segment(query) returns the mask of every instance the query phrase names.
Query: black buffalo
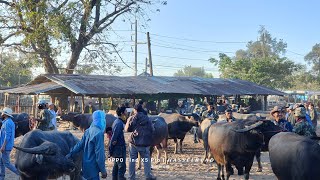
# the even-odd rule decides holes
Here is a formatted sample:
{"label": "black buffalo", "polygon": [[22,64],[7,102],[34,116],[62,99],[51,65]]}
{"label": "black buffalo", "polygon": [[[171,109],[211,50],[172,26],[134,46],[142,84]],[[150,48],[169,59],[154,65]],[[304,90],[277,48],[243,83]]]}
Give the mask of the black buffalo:
{"label": "black buffalo", "polygon": [[16,160],[15,164],[20,173],[21,180],[45,180],[49,178],[57,178],[65,174],[68,174],[72,180],[79,180],[82,178],[80,174],[81,172],[81,160],[82,162],[81,154],[79,154],[74,158],[74,162],[70,160],[65,157],[79,140],[69,132],[49,131],[33,130],[25,135],[20,143],[19,147],[14,147],[17,149],[16,156]]}
{"label": "black buffalo", "polygon": [[[15,126],[15,138],[21,136],[21,135],[25,135],[27,133],[31,130],[30,123],[30,116],[26,113],[22,113],[18,114],[12,114],[12,121],[14,122]],[[2,125],[2,121],[4,120],[0,118],[0,128]]]}
{"label": "black buffalo", "polygon": [[[70,112],[66,114],[61,116],[61,120],[72,122],[74,126],[80,128],[80,130],[84,131],[89,128],[91,124],[93,119],[92,118],[92,114],[82,114]],[[116,118],[114,115],[110,114],[106,114],[106,130],[108,127],[112,127],[113,122],[117,119]]]}
{"label": "black buffalo", "polygon": [[268,143],[271,137],[275,134],[283,130],[270,121],[248,120],[239,120],[234,122],[228,123],[216,123],[210,126],[209,130],[208,139],[208,144],[211,152],[218,166],[218,178],[216,179],[221,179],[220,173],[222,169],[222,180],[224,178],[223,167],[226,167],[227,179],[229,179],[230,175],[233,174],[233,169],[230,165],[234,165],[238,170],[239,175],[243,174],[243,167],[244,169],[244,178],[247,180],[249,179],[249,173],[251,169],[253,162],[254,157],[257,151]]}
{"label": "black buffalo", "polygon": [[184,139],[187,132],[194,126],[198,127],[198,122],[200,119],[200,117],[196,114],[191,114],[188,116],[183,115],[176,113],[168,114],[164,113],[160,113],[159,116],[163,117],[168,125],[168,139],[174,139],[175,145],[175,153],[177,153],[178,142],[177,139],[180,139],[180,151],[182,154],[182,143]]}
{"label": "black buffalo", "polygon": [[320,147],[317,141],[313,140],[308,137],[298,135],[294,133],[288,132],[282,132],[272,137],[269,143],[269,151],[271,166],[274,173],[279,180],[312,180],[319,179],[320,175]]}

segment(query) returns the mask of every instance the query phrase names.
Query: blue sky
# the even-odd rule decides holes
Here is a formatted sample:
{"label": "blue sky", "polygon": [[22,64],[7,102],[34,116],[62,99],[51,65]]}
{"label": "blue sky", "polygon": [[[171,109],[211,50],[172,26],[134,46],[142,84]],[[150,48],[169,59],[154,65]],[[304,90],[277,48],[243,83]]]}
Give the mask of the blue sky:
{"label": "blue sky", "polygon": [[[200,0],[196,1],[186,0],[169,0],[167,6],[160,6],[161,11],[149,14],[151,20],[148,24],[147,28],[140,27],[139,30],[144,32],[149,31],[151,36],[154,71],[155,75],[171,76],[175,72],[186,65],[190,65],[196,67],[204,67],[206,71],[212,73],[217,77],[218,73],[217,68],[207,61],[210,57],[217,57],[218,51],[229,52],[228,55],[232,56],[237,49],[244,49],[248,41],[257,39],[260,25],[264,25],[273,37],[284,40],[288,45],[286,56],[296,62],[305,64],[303,56],[309,52],[315,43],[320,43],[319,28],[319,21],[320,17],[318,9],[320,1],[294,1],[284,0],[280,1],[272,0],[248,0],[242,1]],[[138,54],[138,73],[142,72],[147,54]],[[129,52],[122,53],[126,62],[131,63],[134,61],[134,54]],[[133,75],[134,71],[125,67],[119,75]],[[130,29],[130,24],[121,22],[114,28]],[[138,46],[138,52],[147,53],[146,45],[142,44]],[[130,40],[130,32],[121,32],[121,37]],[[146,41],[145,33],[139,33],[138,38],[140,42]],[[180,40],[175,38],[188,39],[213,42],[201,42]],[[213,43],[218,41],[221,42],[244,42],[246,43]],[[126,44],[124,50],[130,50],[130,44]],[[183,59],[163,57],[158,56],[179,57]],[[193,49],[197,51],[179,50],[182,49]],[[167,38],[162,36],[175,37],[173,38]],[[158,47],[160,46],[170,47],[171,48]]]}

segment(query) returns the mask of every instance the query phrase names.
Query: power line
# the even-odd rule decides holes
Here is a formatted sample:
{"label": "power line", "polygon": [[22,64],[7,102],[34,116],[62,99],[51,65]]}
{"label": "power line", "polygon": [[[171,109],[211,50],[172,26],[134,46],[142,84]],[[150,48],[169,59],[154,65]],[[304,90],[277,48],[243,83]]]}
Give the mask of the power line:
{"label": "power line", "polygon": [[165,46],[154,44],[152,45],[154,46],[164,48],[171,49],[180,50],[194,52],[204,52],[208,53],[212,52],[219,53],[234,54],[234,52],[227,52],[215,50],[195,50],[191,49],[181,48],[170,46]]}
{"label": "power line", "polygon": [[304,57],[305,55],[298,53],[297,53],[293,51],[287,50],[289,52],[293,54],[298,55]]}

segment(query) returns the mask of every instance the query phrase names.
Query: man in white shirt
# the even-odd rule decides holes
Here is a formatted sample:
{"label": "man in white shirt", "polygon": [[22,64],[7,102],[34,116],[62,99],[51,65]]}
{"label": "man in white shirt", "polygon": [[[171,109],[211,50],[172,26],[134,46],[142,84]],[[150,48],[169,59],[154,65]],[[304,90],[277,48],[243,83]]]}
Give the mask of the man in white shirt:
{"label": "man in white shirt", "polygon": [[49,102],[48,104],[48,108],[50,109],[48,109],[52,115],[51,124],[49,125],[50,129],[55,130],[57,130],[57,122],[56,117],[58,112],[55,112],[54,108],[54,104],[51,102]]}

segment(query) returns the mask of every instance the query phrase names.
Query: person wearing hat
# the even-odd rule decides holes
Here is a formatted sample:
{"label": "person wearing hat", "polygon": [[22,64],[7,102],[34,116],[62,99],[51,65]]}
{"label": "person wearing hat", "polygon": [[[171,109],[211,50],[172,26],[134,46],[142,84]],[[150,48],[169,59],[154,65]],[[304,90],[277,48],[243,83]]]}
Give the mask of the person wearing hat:
{"label": "person wearing hat", "polygon": [[287,121],[291,123],[292,126],[294,126],[296,122],[294,114],[294,105],[290,105],[288,108],[288,114],[286,118]]}
{"label": "person wearing hat", "polygon": [[204,111],[202,114],[202,120],[204,120],[206,118],[214,119],[216,120],[220,117],[215,113],[214,109],[215,110],[212,102],[211,102],[207,104],[207,111]]}
{"label": "person wearing hat", "polygon": [[226,119],[225,119],[219,122],[226,122],[230,123],[235,121],[237,120],[233,117],[233,113],[232,109],[226,109],[225,112]]}
{"label": "person wearing hat", "polygon": [[0,180],[4,180],[5,178],[5,168],[7,168],[11,171],[15,173],[17,175],[19,175],[19,172],[14,165],[10,163],[10,154],[12,149],[13,149],[15,133],[15,125],[12,119],[13,118],[12,113],[12,109],[7,107],[5,107],[1,112],[1,117],[3,120],[0,132],[0,144],[1,148],[0,165]]}
{"label": "person wearing hat", "polygon": [[38,108],[40,111],[39,118],[34,118],[35,121],[38,121],[37,126],[36,128],[44,131],[48,131],[51,130],[50,127],[51,121],[53,117],[53,116],[49,110],[47,108],[47,104],[45,100],[40,100],[38,103]]}
{"label": "person wearing hat", "polygon": [[139,153],[143,160],[144,166],[144,173],[147,180],[154,180],[156,179],[153,175],[151,171],[151,166],[150,147],[152,144],[152,136],[154,129],[152,122],[149,120],[148,116],[144,114],[142,105],[137,103],[134,107],[134,115],[129,117],[126,124],[124,128],[126,132],[131,132],[129,139],[129,180],[136,180],[135,167],[135,163],[137,159]]}
{"label": "person wearing hat", "polygon": [[290,132],[292,132],[293,127],[292,127],[291,123],[284,119],[283,114],[284,116],[284,110],[281,108],[277,106],[275,106],[270,113],[271,115],[275,120],[273,121],[275,125],[279,126],[280,127],[284,130]]}
{"label": "person wearing hat", "polygon": [[316,129],[317,127],[317,121],[318,117],[316,109],[314,108],[314,104],[312,103],[310,103],[308,109],[309,109],[308,113],[309,111],[310,118],[314,128]]}
{"label": "person wearing hat", "polygon": [[314,128],[307,122],[306,117],[306,109],[303,107],[297,107],[295,110],[295,115],[296,123],[294,127],[293,128],[293,132],[297,133],[297,134],[305,136],[312,137],[316,136],[316,134]]}

